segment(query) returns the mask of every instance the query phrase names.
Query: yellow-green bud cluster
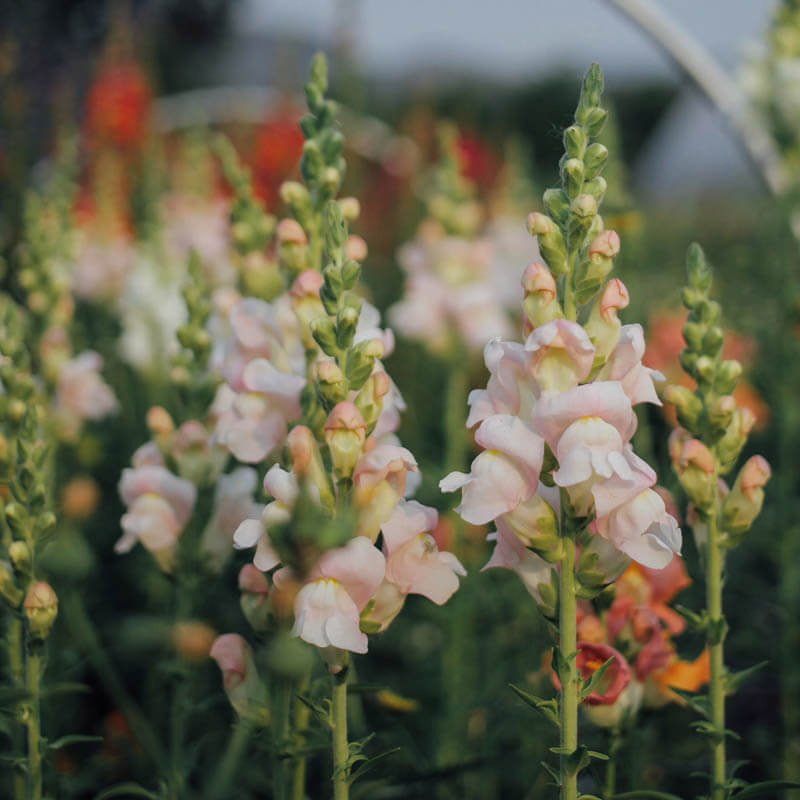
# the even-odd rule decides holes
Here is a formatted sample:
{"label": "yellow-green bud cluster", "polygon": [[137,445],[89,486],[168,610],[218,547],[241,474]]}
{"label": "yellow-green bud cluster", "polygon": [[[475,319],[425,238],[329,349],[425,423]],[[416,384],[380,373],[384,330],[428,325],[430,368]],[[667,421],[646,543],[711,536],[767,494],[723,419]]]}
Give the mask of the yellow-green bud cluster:
{"label": "yellow-green bud cluster", "polygon": [[608,151],[605,146],[593,140],[601,131],[608,112],[600,106],[604,78],[596,63],[587,72],[573,123],[564,132],[564,154],[560,162],[560,186],[547,189],[543,197],[545,213],[532,213],[528,219],[528,231],[537,238],[540,251],[550,270],[556,278],[562,278],[564,292],[579,306],[588,303],[601,287],[612,268],[614,252],[607,252],[608,248],[594,248],[594,243],[604,231],[604,222],[597,212],[608,187],[601,173],[608,159]]}

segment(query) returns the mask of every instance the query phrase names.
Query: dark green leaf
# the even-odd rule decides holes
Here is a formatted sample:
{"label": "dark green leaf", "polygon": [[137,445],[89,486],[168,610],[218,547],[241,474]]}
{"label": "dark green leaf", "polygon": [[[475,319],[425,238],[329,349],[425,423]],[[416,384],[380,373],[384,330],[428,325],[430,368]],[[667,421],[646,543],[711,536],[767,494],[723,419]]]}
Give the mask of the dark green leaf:
{"label": "dark green leaf", "polygon": [[376,762],[384,758],[402,750],[402,747],[395,747],[370,758],[366,760],[355,770],[351,774],[349,778],[349,783],[351,784],[370,770],[374,768]]}
{"label": "dark green leaf", "polygon": [[752,798],[762,798],[771,797],[772,793],[782,791],[793,789],[800,789],[800,783],[786,780],[772,780],[750,785],[741,791],[733,795],[731,800],[749,800]]}
{"label": "dark green leaf", "polygon": [[154,793],[137,784],[132,782],[128,782],[110,787],[96,795],[94,800],[105,800],[116,797],[129,797],[146,798],[149,800],[162,800],[162,795]]}
{"label": "dark green leaf", "polygon": [[90,735],[78,734],[71,734],[60,737],[51,743],[48,743],[48,748],[52,750],[57,750],[69,745],[79,743],[97,743],[103,741],[103,737]]}
{"label": "dark green leaf", "polygon": [[582,686],[579,693],[579,700],[582,701],[598,686],[604,675],[614,660],[613,656],[594,671],[590,677],[582,682]]}
{"label": "dark green leaf", "polygon": [[724,683],[726,694],[732,694],[755,673],[769,663],[768,661],[763,661],[748,668],[735,672],[729,672],[725,677]]}
{"label": "dark green leaf", "polygon": [[634,790],[634,791],[617,794],[612,795],[611,800],[682,800],[682,798],[672,794],[650,790]]}
{"label": "dark green leaf", "polygon": [[555,698],[546,699],[538,697],[510,683],[510,688],[527,704],[534,708],[538,711],[558,728],[560,727],[560,722],[558,710],[558,704]]}

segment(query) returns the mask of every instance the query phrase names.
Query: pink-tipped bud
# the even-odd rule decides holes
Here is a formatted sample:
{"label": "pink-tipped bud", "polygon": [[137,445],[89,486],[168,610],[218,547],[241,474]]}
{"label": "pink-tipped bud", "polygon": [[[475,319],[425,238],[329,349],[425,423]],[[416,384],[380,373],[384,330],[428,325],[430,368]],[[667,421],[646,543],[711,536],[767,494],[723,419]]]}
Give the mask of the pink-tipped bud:
{"label": "pink-tipped bud", "polygon": [[348,401],[344,401],[337,404],[332,410],[329,415],[324,428],[325,439],[328,445],[335,474],[341,478],[351,476],[354,468],[361,454],[366,436],[366,426],[362,415],[353,403]]}
{"label": "pink-tipped bud", "polygon": [[620,247],[620,240],[618,234],[612,230],[607,230],[597,236],[590,245],[588,253],[590,258],[594,255],[599,255],[608,258],[613,258],[619,253]]}
{"label": "pink-tipped bud", "polygon": [[324,428],[325,432],[340,430],[359,431],[365,429],[365,424],[361,414],[353,403],[348,401],[344,401],[336,405],[332,410],[329,415]]}
{"label": "pink-tipped bud", "polygon": [[247,674],[250,656],[250,648],[246,641],[238,634],[225,634],[216,638],[210,650],[209,654],[217,663],[222,673],[224,686],[227,691],[231,691],[243,683]]}
{"label": "pink-tipped bud", "polygon": [[366,242],[360,236],[354,235],[349,235],[345,243],[345,254],[347,258],[355,261],[362,262],[367,256],[368,251]]}
{"label": "pink-tipped bud", "polygon": [[683,443],[678,463],[679,468],[685,468],[691,465],[698,466],[704,473],[713,473],[715,466],[713,456],[706,446],[699,439],[689,439]]}
{"label": "pink-tipped bud", "polygon": [[315,270],[306,270],[300,273],[293,283],[290,290],[290,294],[294,299],[299,300],[308,297],[318,297],[320,289],[324,282],[322,274]]}
{"label": "pink-tipped bud", "polygon": [[296,220],[289,218],[285,218],[280,221],[277,227],[276,232],[277,237],[280,244],[306,245],[307,239],[305,232],[302,227]]}
{"label": "pink-tipped bud", "polygon": [[740,430],[745,436],[750,433],[756,423],[757,419],[754,413],[750,409],[744,406],[739,409],[740,423]]}
{"label": "pink-tipped bud", "polygon": [[391,386],[391,382],[388,375],[382,371],[378,371],[371,376],[373,381],[373,390],[375,398],[381,398],[389,392]]}
{"label": "pink-tipped bud", "polygon": [[530,294],[539,293],[544,296],[542,299],[550,300],[555,297],[556,291],[556,285],[552,274],[546,266],[540,263],[535,262],[528,265],[523,274],[522,283],[526,296]]}
{"label": "pink-tipped bud", "polygon": [[671,462],[676,469],[682,451],[683,445],[691,436],[685,429],[678,427],[673,429],[668,438],[668,450]]}
{"label": "pink-tipped bud", "polygon": [[204,622],[196,620],[187,620],[175,624],[171,634],[172,643],[177,653],[186,660],[192,662],[200,662],[209,657],[210,651],[216,635],[215,631]]}
{"label": "pink-tipped bud", "polygon": [[532,235],[546,235],[554,233],[556,228],[555,222],[547,215],[537,212],[531,212],[527,218],[527,226],[528,232]]}
{"label": "pink-tipped bud", "polygon": [[269,585],[264,573],[251,563],[242,566],[238,576],[238,587],[240,592],[253,594],[264,595],[269,594]]}
{"label": "pink-tipped bud", "polygon": [[60,506],[65,517],[77,520],[86,520],[94,511],[100,502],[100,491],[96,482],[91,477],[76,477],[69,481],[62,489]]}
{"label": "pink-tipped bud", "polygon": [[167,436],[171,434],[175,428],[174,423],[169,413],[162,406],[153,406],[148,411],[146,417],[146,423],[149,431],[154,437]]}
{"label": "pink-tipped bud", "polygon": [[317,362],[314,372],[317,380],[322,383],[331,384],[335,384],[345,380],[344,374],[333,359]]}
{"label": "pink-tipped bud", "polygon": [[620,279],[616,278],[610,281],[605,287],[599,301],[599,309],[602,316],[608,321],[616,317],[618,311],[627,307],[630,300],[628,290]]}
{"label": "pink-tipped bud", "polygon": [[383,357],[385,350],[383,340],[375,338],[367,341],[364,346],[363,351],[363,355],[368,358],[375,358],[379,359]]}
{"label": "pink-tipped bud", "polygon": [[302,475],[306,473],[311,465],[315,449],[315,442],[313,434],[309,428],[302,425],[293,428],[288,435],[287,441],[292,462],[292,469],[295,474]]}
{"label": "pink-tipped bud", "polygon": [[750,458],[741,469],[739,476],[739,488],[750,500],[754,499],[755,491],[763,487],[771,477],[771,469],[768,462],[762,456],[757,455]]}

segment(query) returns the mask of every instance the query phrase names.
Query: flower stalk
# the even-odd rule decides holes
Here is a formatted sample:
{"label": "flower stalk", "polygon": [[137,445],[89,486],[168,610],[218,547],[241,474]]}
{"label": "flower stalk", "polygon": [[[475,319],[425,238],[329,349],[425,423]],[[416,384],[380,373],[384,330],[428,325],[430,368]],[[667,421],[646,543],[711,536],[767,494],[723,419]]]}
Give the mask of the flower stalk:
{"label": "flower stalk", "polygon": [[332,731],[333,773],[334,800],[348,800],[349,794],[349,750],[347,725],[348,721],[347,708],[348,703],[347,680],[348,667],[346,663],[342,669],[331,675],[332,689],[331,721]]}

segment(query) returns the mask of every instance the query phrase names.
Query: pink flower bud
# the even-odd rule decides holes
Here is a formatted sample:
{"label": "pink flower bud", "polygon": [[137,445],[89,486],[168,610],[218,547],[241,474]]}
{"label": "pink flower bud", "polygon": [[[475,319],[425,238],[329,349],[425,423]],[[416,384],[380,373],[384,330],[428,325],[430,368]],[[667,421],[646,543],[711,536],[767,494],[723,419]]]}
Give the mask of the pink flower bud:
{"label": "pink flower bud", "polygon": [[352,402],[344,401],[337,404],[330,413],[324,427],[325,439],[328,445],[335,473],[340,477],[349,477],[352,473],[355,466],[361,454],[366,436],[366,425],[360,412]]}
{"label": "pink flower bud", "polygon": [[296,220],[289,218],[285,218],[280,221],[277,227],[276,232],[277,237],[280,244],[285,244],[306,245],[307,239],[305,232],[302,227]]}
{"label": "pink flower bud", "polygon": [[148,411],[146,417],[146,422],[148,429],[153,436],[167,436],[173,432],[175,428],[174,423],[169,413],[162,406],[153,406]]}
{"label": "pink flower bud", "polygon": [[289,293],[295,300],[299,300],[309,296],[318,297],[320,289],[324,282],[322,275],[318,271],[309,269],[300,273],[293,283]]}
{"label": "pink flower bud", "polygon": [[367,245],[362,237],[355,235],[349,235],[345,243],[345,254],[348,259],[360,262],[364,260],[367,256]]}
{"label": "pink flower bud", "polygon": [[267,595],[269,592],[269,585],[263,573],[252,563],[248,563],[242,567],[238,577],[238,585],[240,592],[245,593]]}
{"label": "pink flower bud", "polygon": [[522,281],[522,285],[526,294],[539,293],[545,296],[543,299],[552,299],[556,293],[556,285],[552,274],[546,266],[540,263],[535,262],[528,265],[523,274]]}
{"label": "pink flower bud", "polygon": [[629,306],[629,294],[625,286],[620,279],[615,278],[606,285],[599,301],[599,309],[602,316],[607,320],[616,318],[616,312]]}
{"label": "pink flower bud", "polygon": [[313,434],[309,428],[303,425],[299,425],[292,429],[288,435],[287,442],[289,449],[292,462],[292,469],[294,473],[301,475],[306,473],[311,463],[313,457],[315,442]]}
{"label": "pink flower bud", "polygon": [[58,599],[54,590],[47,582],[39,581],[31,585],[24,599],[24,611],[28,621],[28,628],[33,636],[40,639],[46,638],[58,614]]}
{"label": "pink flower bud", "polygon": [[594,255],[599,255],[608,258],[613,258],[619,253],[620,247],[620,240],[618,234],[612,230],[608,230],[598,235],[590,245],[588,253],[590,258]]}
{"label": "pink flower bud", "polygon": [[556,230],[556,226],[553,220],[547,215],[537,212],[531,212],[527,218],[527,226],[528,232],[532,235],[546,235],[552,233]]}
{"label": "pink flower bud", "polygon": [[678,462],[678,467],[684,469],[690,465],[694,465],[700,468],[704,473],[713,473],[715,468],[714,460],[713,456],[706,446],[698,439],[689,439],[683,443]]}
{"label": "pink flower bud", "polygon": [[176,624],[173,628],[171,635],[172,642],[177,653],[189,662],[200,662],[209,657],[210,651],[216,635],[215,631],[204,622],[196,620],[188,620]]}
{"label": "pink flower bud", "polygon": [[757,455],[750,458],[741,469],[739,477],[739,486],[741,490],[750,500],[754,499],[755,490],[762,488],[771,477],[771,470],[767,461],[761,455]]}
{"label": "pink flower bud", "polygon": [[250,655],[250,647],[244,639],[237,634],[225,634],[220,636],[214,641],[209,654],[217,663],[223,675],[223,684],[227,692],[233,690],[243,682],[247,674]]}

